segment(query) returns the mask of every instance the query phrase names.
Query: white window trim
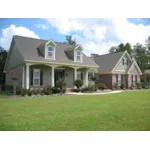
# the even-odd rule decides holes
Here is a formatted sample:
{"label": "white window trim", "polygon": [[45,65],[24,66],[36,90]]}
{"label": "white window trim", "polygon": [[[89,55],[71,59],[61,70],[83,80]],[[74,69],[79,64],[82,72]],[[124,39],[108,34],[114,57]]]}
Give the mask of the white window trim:
{"label": "white window trim", "polygon": [[[74,53],[74,61],[77,62],[83,62],[83,57],[82,50],[75,50]],[[81,51],[81,55],[80,58],[82,59],[78,60],[77,59],[77,51]]]}
{"label": "white window trim", "polygon": [[[45,59],[51,59],[55,60],[55,46],[50,45],[46,45],[45,48]],[[52,57],[50,56],[48,56],[48,48],[49,46],[53,47],[53,50]]]}
{"label": "white window trim", "polygon": [[[35,72],[39,71],[40,73],[40,69],[34,69],[33,72],[33,86],[40,86],[40,74],[39,77],[36,77],[34,76]],[[34,80],[35,79],[39,79],[39,84],[37,85],[35,85]]]}

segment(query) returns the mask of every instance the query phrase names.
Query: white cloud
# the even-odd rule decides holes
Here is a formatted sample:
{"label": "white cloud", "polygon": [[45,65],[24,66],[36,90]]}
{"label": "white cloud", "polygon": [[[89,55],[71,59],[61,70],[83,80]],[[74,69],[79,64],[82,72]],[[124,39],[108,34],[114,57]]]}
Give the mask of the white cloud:
{"label": "white cloud", "polygon": [[[142,44],[146,43],[145,42],[145,40],[150,34],[150,25],[146,26],[142,24],[137,25],[130,22],[126,19],[122,18],[123,19],[46,19],[50,24],[52,26],[56,28],[60,34],[67,35],[65,34],[70,34],[75,38],[78,43],[82,44],[85,50],[85,53],[89,54],[92,53],[98,53],[100,54],[107,53],[109,48],[112,46],[120,44],[121,42],[123,43],[130,42],[132,45],[137,43],[138,42]],[[75,34],[73,33],[76,32]]]}
{"label": "white cloud", "polygon": [[41,28],[41,29],[45,30],[49,28],[47,25],[43,24],[37,24],[36,26],[37,28]]}
{"label": "white cloud", "polygon": [[37,35],[32,31],[22,26],[16,27],[18,26],[12,25],[9,26],[9,27],[2,30],[2,36],[0,38],[0,45],[6,49],[8,49],[10,45],[11,39],[12,41],[12,36],[15,35],[19,35],[23,36],[28,37],[38,38],[39,40],[39,36]]}

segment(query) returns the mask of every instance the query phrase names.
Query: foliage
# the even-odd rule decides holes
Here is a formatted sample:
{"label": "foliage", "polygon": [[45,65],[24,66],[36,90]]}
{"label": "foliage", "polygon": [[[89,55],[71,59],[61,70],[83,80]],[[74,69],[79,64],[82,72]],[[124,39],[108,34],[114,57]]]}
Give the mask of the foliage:
{"label": "foliage", "polygon": [[26,89],[22,88],[21,91],[21,95],[24,96],[28,93]]}
{"label": "foliage", "polygon": [[130,55],[132,53],[132,49],[131,44],[127,42],[128,43],[124,44],[122,43],[117,46],[113,46],[109,49],[109,53],[119,52],[123,51],[127,51]]}
{"label": "foliage", "polygon": [[97,89],[102,90],[106,89],[107,88],[105,84],[103,83],[98,83],[100,82],[96,83],[96,85],[95,85]]}
{"label": "foliage", "polygon": [[125,84],[123,82],[120,87],[121,89],[125,89]]}
{"label": "foliage", "polygon": [[119,87],[118,83],[115,83],[113,87],[113,89],[118,90],[120,90],[120,85]]}
{"label": "foliage", "polygon": [[93,53],[92,52],[91,57],[95,57],[99,56],[99,54]]}
{"label": "foliage", "polygon": [[82,87],[83,85],[83,81],[78,79],[74,81],[74,85],[78,88]]}
{"label": "foliage", "polygon": [[133,50],[133,54],[132,55],[134,59],[135,59],[139,66],[143,73],[148,63],[148,59],[146,47],[139,43],[137,43],[137,44],[132,47],[134,47]]}
{"label": "foliage", "polygon": [[66,84],[65,80],[60,78],[56,81],[56,87],[61,89],[65,88]]}
{"label": "foliage", "polygon": [[141,82],[141,87],[144,89],[149,89],[149,85],[145,82]]}
{"label": "foliage", "polygon": [[63,42],[71,45],[76,45],[77,44],[75,39],[72,38],[72,36],[66,36],[66,40],[67,41]]}
{"label": "foliage", "polygon": [[80,89],[73,89],[70,91],[75,92],[80,92]]}
{"label": "foliage", "polygon": [[58,87],[52,87],[52,93],[55,94],[60,93],[60,91]]}
{"label": "foliage", "polygon": [[141,83],[136,83],[136,88],[138,89],[142,89]]}
{"label": "foliage", "polygon": [[0,46],[0,85],[4,85],[5,83],[5,75],[3,71],[4,69],[5,63],[7,56],[7,52],[4,48]]}
{"label": "foliage", "polygon": [[29,89],[28,92],[28,96],[32,96],[33,92],[33,91]]}
{"label": "foliage", "polygon": [[90,92],[97,91],[97,88],[93,85],[91,86],[87,86],[81,89],[81,92]]}
{"label": "foliage", "polygon": [[17,95],[21,95],[21,92],[22,88],[18,87],[16,87],[16,93]]}

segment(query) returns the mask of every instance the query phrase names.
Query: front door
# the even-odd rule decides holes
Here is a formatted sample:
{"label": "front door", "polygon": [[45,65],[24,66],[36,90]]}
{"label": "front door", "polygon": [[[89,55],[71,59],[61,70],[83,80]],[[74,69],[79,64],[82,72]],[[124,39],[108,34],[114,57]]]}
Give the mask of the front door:
{"label": "front door", "polygon": [[55,86],[58,79],[63,79],[65,74],[65,70],[61,70],[59,69],[57,70],[56,68],[55,73]]}

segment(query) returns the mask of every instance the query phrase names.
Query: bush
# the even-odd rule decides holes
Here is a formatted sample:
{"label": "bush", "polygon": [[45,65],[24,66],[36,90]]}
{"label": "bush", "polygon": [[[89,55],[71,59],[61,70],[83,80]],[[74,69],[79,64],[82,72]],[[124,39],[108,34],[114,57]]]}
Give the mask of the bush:
{"label": "bush", "polygon": [[70,91],[75,92],[80,92],[80,89],[73,89]]}
{"label": "bush", "polygon": [[141,82],[141,86],[144,90],[145,89],[147,88],[147,84],[145,82]]}
{"label": "bush", "polygon": [[136,88],[138,89],[142,89],[141,83],[136,83]]}
{"label": "bush", "polygon": [[16,93],[17,95],[21,95],[21,89],[23,88],[17,87],[16,89]]}
{"label": "bush", "polygon": [[103,83],[97,83],[96,86],[97,89],[103,90],[107,88],[105,84]]}
{"label": "bush", "polygon": [[5,87],[5,91],[13,92],[13,86],[11,85],[6,85]]}
{"label": "bush", "polygon": [[122,83],[120,87],[121,89],[125,89],[125,84]]}
{"label": "bush", "polygon": [[135,89],[135,86],[132,84],[130,87],[131,90]]}
{"label": "bush", "polygon": [[116,83],[113,88],[113,89],[120,90],[120,85],[119,87],[118,83]]}
{"label": "bush", "polygon": [[27,94],[27,90],[22,88],[21,91],[21,95],[24,96]]}
{"label": "bush", "polygon": [[55,94],[60,93],[60,91],[58,87],[52,87],[52,93]]}
{"label": "bush", "polygon": [[83,81],[78,79],[76,80],[75,80],[73,84],[78,88],[82,87],[83,85]]}
{"label": "bush", "polygon": [[66,94],[66,88],[65,88],[62,90],[64,94],[65,92]]}
{"label": "bush", "polygon": [[34,93],[30,90],[28,90],[28,96],[32,96],[32,93]]}
{"label": "bush", "polygon": [[60,80],[59,78],[56,82],[56,87],[62,89],[66,86],[66,84],[65,80],[60,78]]}

